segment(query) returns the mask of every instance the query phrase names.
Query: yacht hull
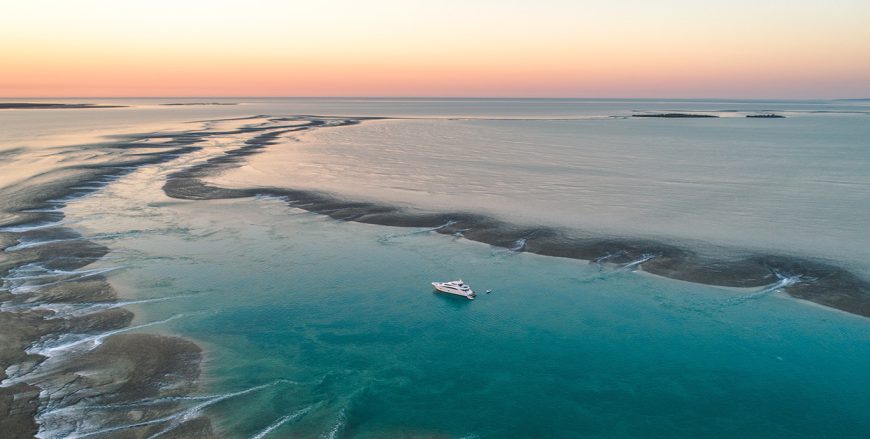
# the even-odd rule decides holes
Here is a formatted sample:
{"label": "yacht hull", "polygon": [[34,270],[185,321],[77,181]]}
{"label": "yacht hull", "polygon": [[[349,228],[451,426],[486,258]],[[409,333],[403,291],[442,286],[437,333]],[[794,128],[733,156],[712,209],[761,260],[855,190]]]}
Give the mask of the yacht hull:
{"label": "yacht hull", "polygon": [[436,291],[455,295],[464,297],[470,300],[474,300],[476,294],[472,289],[465,290],[461,290],[450,286],[443,283],[435,282],[431,282]]}

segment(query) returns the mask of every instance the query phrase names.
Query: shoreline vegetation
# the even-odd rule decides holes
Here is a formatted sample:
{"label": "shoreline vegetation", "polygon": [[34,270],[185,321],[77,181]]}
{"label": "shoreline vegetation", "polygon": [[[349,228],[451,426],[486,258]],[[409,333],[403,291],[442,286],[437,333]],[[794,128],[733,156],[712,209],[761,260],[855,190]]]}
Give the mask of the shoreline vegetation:
{"label": "shoreline vegetation", "polygon": [[[739,254],[717,257],[702,255],[688,248],[649,239],[593,236],[577,231],[515,225],[488,216],[465,212],[416,212],[386,204],[350,201],[320,192],[271,187],[232,189],[211,185],[203,179],[244,164],[247,156],[261,152],[286,135],[306,130],[346,126],[380,118],[281,117],[255,116],[215,121],[267,119],[268,123],[229,129],[210,129],[128,135],[105,147],[122,152],[120,160],[57,169],[30,182],[0,188],[0,276],[4,281],[0,294],[0,430],[12,437],[30,437],[40,428],[59,435],[123,432],[145,437],[160,432],[162,437],[215,437],[211,422],[205,415],[181,416],[191,413],[173,397],[195,393],[202,355],[199,346],[179,337],[134,333],[133,314],[124,308],[102,271],[85,269],[110,251],[61,224],[65,202],[94,192],[140,167],[167,162],[203,148],[196,145],[213,137],[232,135],[249,136],[241,145],[169,174],[162,189],[168,197],[191,200],[229,199],[268,196],[283,198],[289,206],[341,220],[377,225],[422,228],[521,252],[583,260],[598,264],[620,264],[672,279],[729,287],[766,287],[780,289],[793,297],[870,318],[870,283],[842,268],[808,258],[771,254]],[[79,336],[71,349],[58,349],[58,341],[71,334]],[[93,307],[93,312],[64,314],[64,306]],[[161,140],[160,147],[143,147],[144,140]],[[96,405],[108,408],[84,412],[75,408]],[[35,277],[52,280],[44,283],[28,283]],[[151,401],[145,411],[141,401]]]}

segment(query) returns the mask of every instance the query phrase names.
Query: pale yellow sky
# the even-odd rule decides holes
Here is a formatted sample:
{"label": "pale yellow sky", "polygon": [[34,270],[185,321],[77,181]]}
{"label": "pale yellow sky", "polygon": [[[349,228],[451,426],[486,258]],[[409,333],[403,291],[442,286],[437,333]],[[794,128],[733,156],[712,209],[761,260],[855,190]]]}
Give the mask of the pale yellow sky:
{"label": "pale yellow sky", "polygon": [[870,96],[870,2],[864,0],[798,1],[572,1],[556,0],[328,1],[210,1],[0,0],[0,96],[547,96],[576,97],[860,97]]}

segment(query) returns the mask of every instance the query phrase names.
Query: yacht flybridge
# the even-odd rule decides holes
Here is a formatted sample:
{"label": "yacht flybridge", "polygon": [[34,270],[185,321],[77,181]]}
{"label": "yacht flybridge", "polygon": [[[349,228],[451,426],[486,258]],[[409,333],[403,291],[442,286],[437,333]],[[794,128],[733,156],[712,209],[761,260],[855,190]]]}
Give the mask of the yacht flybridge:
{"label": "yacht flybridge", "polygon": [[445,282],[432,282],[433,287],[437,290],[441,292],[462,296],[470,300],[475,299],[476,293],[471,288],[460,279],[460,280]]}

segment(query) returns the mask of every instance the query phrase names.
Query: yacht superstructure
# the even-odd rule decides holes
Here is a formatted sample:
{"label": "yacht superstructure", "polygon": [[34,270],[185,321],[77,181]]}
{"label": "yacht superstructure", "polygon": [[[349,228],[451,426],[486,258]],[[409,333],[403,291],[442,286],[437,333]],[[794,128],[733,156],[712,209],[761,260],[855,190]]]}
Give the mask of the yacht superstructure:
{"label": "yacht superstructure", "polygon": [[475,299],[476,293],[471,288],[470,286],[465,283],[460,279],[460,280],[445,282],[432,282],[433,287],[437,290],[441,292],[462,296],[470,300]]}

